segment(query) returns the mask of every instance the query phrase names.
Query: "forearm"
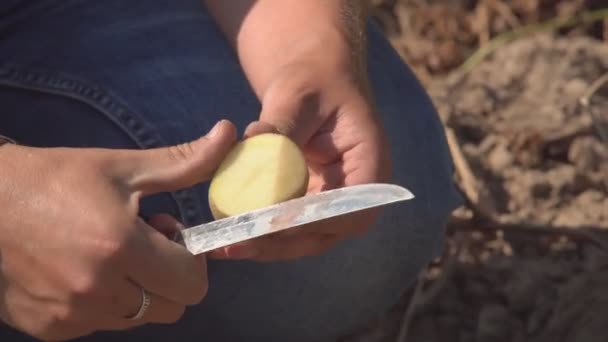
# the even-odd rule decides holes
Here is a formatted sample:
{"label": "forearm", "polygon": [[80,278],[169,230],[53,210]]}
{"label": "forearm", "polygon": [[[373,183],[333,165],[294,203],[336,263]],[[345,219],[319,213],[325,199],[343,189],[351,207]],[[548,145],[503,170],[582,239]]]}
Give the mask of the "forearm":
{"label": "forearm", "polygon": [[333,68],[344,68],[355,78],[361,78],[365,67],[365,6],[361,0],[233,0],[203,0],[209,11],[236,51],[246,74],[256,94],[262,98],[270,80],[277,69],[289,64],[307,60]]}

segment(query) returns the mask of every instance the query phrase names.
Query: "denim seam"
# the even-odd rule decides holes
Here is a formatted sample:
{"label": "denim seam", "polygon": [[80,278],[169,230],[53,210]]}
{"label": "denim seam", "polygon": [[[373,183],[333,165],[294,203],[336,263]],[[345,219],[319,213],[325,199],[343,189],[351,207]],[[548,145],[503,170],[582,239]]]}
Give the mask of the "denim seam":
{"label": "denim seam", "polygon": [[[158,132],[147,124],[145,120],[129,109],[127,105],[120,103],[115,95],[106,90],[70,75],[53,71],[34,70],[17,66],[13,64],[0,64],[0,85],[42,92],[44,93],[67,97],[88,105],[103,114],[121,129],[142,149],[160,147],[166,144]],[[184,189],[170,193],[179,208],[182,218],[186,224],[191,224],[197,220],[200,212],[196,200],[197,196],[192,189]]]}

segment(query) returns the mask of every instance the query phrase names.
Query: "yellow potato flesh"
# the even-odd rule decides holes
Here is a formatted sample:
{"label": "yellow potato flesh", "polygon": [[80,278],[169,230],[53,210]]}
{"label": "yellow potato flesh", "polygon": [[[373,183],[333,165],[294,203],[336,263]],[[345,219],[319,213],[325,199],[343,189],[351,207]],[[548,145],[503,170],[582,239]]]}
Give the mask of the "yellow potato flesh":
{"label": "yellow potato flesh", "polygon": [[255,136],[247,139],[237,144],[220,165],[211,182],[209,190],[209,202],[211,211],[215,219],[227,217],[278,203],[304,195],[308,185],[308,170],[303,154],[295,143],[285,136],[277,134],[268,133]]}

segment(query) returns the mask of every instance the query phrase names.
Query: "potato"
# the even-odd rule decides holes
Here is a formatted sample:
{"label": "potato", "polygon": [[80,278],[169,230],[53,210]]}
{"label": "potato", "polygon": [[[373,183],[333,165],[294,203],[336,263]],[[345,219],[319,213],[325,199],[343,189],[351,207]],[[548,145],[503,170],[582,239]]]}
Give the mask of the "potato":
{"label": "potato", "polygon": [[248,138],[238,143],[228,154],[216,171],[211,181],[209,191],[209,203],[212,214],[216,220],[278,203],[304,195],[307,189],[309,176],[306,162],[302,152],[296,144],[286,136],[272,133],[265,133]]}

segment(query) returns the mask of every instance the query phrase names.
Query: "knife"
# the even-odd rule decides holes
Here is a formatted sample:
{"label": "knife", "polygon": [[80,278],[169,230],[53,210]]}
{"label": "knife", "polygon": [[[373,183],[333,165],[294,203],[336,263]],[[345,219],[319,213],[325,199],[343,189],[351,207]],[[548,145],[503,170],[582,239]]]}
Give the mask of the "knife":
{"label": "knife", "polygon": [[412,199],[414,195],[407,189],[393,184],[373,183],[345,187],[333,190],[325,191],[301,197],[238,215],[183,229],[176,236],[175,241],[186,247],[191,253],[196,255],[257,237],[301,226],[310,223],[363,210]]}

